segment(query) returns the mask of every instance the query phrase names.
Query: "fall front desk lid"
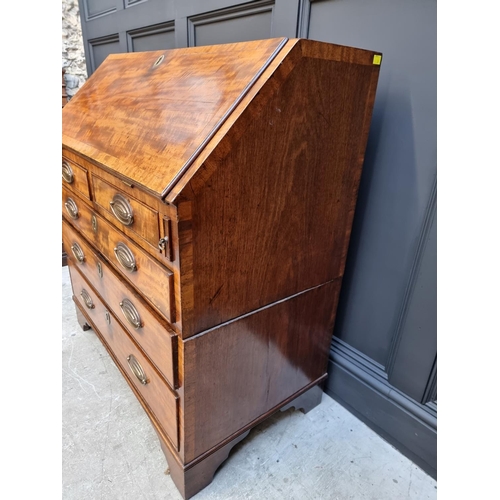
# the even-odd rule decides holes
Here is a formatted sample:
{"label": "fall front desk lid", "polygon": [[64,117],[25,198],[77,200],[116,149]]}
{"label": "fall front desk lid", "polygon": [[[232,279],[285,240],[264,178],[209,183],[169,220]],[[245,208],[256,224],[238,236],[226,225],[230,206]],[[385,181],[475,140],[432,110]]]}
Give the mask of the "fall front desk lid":
{"label": "fall front desk lid", "polygon": [[285,38],[211,46],[136,53],[111,54],[98,68],[63,110],[63,146],[98,163],[106,169],[162,198],[167,195],[267,68],[289,41]]}

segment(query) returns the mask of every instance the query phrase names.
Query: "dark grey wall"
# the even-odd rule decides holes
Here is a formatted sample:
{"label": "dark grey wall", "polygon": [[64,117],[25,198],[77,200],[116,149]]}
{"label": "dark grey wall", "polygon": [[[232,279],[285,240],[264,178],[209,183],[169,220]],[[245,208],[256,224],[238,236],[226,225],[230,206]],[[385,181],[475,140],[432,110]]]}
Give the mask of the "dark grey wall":
{"label": "dark grey wall", "polygon": [[430,473],[436,475],[436,400],[437,396],[436,321],[436,0],[260,0],[245,2],[234,0],[80,0],[83,32],[90,75],[109,53],[214,44],[282,36],[302,37],[381,51],[383,60],[336,325],[329,368],[330,375],[325,390]]}
{"label": "dark grey wall", "polygon": [[436,2],[432,0],[329,0],[309,2],[303,2],[303,23],[300,35],[320,40],[378,50],[384,53],[364,167],[335,330],[327,391],[430,473],[436,475],[436,269]]}
{"label": "dark grey wall", "polygon": [[375,49],[383,52],[383,60],[358,202],[346,275],[347,286],[343,292],[340,319],[336,333],[340,338],[381,364],[386,364],[419,238],[436,175],[436,2],[432,0],[335,0],[312,2],[309,30],[309,38]]}

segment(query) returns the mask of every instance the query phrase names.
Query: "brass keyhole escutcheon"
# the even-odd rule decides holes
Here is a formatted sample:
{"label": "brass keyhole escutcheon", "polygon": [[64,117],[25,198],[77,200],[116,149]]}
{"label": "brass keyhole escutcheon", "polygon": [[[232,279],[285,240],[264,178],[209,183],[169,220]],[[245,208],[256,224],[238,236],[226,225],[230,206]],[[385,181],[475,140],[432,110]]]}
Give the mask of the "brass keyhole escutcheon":
{"label": "brass keyhole escutcheon", "polygon": [[161,55],[155,62],[153,65],[153,68],[155,68],[159,66],[163,61],[164,59],[164,55]]}

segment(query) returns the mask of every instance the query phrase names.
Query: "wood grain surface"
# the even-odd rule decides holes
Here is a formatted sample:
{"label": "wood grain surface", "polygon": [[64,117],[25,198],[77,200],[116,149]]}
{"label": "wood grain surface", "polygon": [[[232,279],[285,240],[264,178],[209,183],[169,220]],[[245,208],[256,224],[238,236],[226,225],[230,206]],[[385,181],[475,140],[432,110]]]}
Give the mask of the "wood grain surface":
{"label": "wood grain surface", "polygon": [[86,198],[90,200],[90,195],[88,175],[87,170],[81,166],[75,163],[64,157],[62,158],[63,167],[65,162],[69,168],[71,173],[73,174],[73,178],[71,182],[66,181],[63,176],[63,183],[69,190],[73,191]]}
{"label": "wood grain surface", "polygon": [[[291,69],[285,64],[280,66],[256,99],[250,103],[236,124],[221,141],[214,153],[194,175],[178,197],[191,202],[192,221],[183,223],[180,252],[192,254],[191,258],[181,259],[181,276],[184,264],[193,275],[192,283],[181,283],[181,294],[193,307],[192,320],[184,319],[183,334],[185,338],[268,304],[343,275],[351,229],[375,92],[378,67],[306,57],[294,62]],[[301,46],[297,45],[289,54],[292,61],[300,57]]]}
{"label": "wood grain surface", "polygon": [[[154,260],[132,240],[123,234],[108,222],[98,215],[81,199],[72,194],[68,195],[67,191],[63,188],[63,217],[82,233],[96,248],[125,280],[135,287],[150,304],[171,323],[175,323],[174,292],[173,272]],[[120,243],[124,244],[131,252],[136,262],[137,271],[132,272],[125,270],[116,257],[114,250]],[[80,216],[75,220],[71,219],[66,212],[64,204],[69,195],[78,205]],[[97,231],[93,231],[92,218],[94,216],[97,223]]]}
{"label": "wood grain surface", "polygon": [[[145,186],[153,192],[160,194],[188,160],[238,98],[284,39],[280,38],[253,42],[206,47],[110,55],[63,110],[63,142],[66,146],[98,161],[139,185]],[[154,63],[163,55],[165,60],[155,68]]]}
{"label": "wood grain surface", "polygon": [[326,374],[329,348],[340,284],[340,280],[336,280],[217,328],[182,342],[184,365],[184,395],[182,402],[184,421],[184,456],[187,463],[236,432],[310,383]]}
{"label": "wood grain surface", "polygon": [[[70,226],[67,222],[63,221],[63,243],[69,249],[77,242],[84,254],[84,262],[79,262],[70,250],[68,257],[73,266],[78,268],[103,299],[109,308],[119,320],[122,326],[144,351],[153,365],[157,368],[174,389],[177,385],[177,339],[175,333],[169,328],[168,323],[156,314],[146,303],[140,294],[122,280],[119,276],[82,236]],[[137,329],[129,323],[124,315],[120,305],[124,299],[129,300],[136,309],[140,319],[141,327]]]}
{"label": "wood grain surface", "polygon": [[[123,191],[111,185],[96,175],[92,175],[91,181],[95,204],[99,206],[110,216],[109,220],[122,231],[126,234],[132,237],[135,235],[147,241],[157,250],[158,242],[160,238],[159,233],[159,229],[158,212],[137,200]],[[129,225],[125,225],[116,217],[111,208],[110,203],[117,194],[123,196],[127,201],[130,206],[133,217],[133,222]]]}
{"label": "wood grain surface", "polygon": [[[106,307],[99,296],[85,280],[78,270],[70,262],[69,267],[74,296],[81,306],[82,311],[86,314],[91,322],[98,330],[114,354],[117,361],[127,375],[128,379],[135,387],[176,449],[178,448],[177,403],[178,397],[161,378],[136,346],[128,336],[114,316]],[[135,356],[146,374],[148,382],[145,386],[140,382],[131,370],[126,359],[131,355]],[[88,308],[80,294],[84,288],[91,296],[94,307]],[[105,316],[107,311],[110,316]],[[109,323],[106,317],[110,318]]]}

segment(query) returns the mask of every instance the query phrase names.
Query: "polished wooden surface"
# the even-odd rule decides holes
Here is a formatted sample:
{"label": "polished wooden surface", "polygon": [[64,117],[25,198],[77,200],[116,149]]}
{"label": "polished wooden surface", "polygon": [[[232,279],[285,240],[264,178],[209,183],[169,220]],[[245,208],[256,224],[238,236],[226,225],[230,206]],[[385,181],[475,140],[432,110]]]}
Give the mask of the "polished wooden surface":
{"label": "polished wooden surface", "polygon": [[[80,246],[68,258],[78,309],[100,336],[150,418],[160,438],[174,481],[186,499],[208,484],[233,445],[253,427],[279,409],[293,406],[307,411],[319,404],[342,279],[379,71],[373,52],[306,40],[273,39],[246,43],[109,56],[63,112],[63,156],[86,174],[77,190],[74,184],[63,186],[63,234],[65,247]],[[128,226],[117,219],[108,204],[118,192],[132,209],[135,221]],[[136,270],[128,273],[118,261],[113,250],[122,242],[135,258]],[[143,386],[132,373],[125,360],[132,352],[152,382]],[[133,327],[119,305],[125,299],[141,319],[139,328]],[[79,289],[86,286],[96,306],[88,309]],[[79,211],[74,219],[64,205],[70,197]],[[165,59],[156,67],[152,66],[161,54]]]}
{"label": "polished wooden surface", "polygon": [[[112,218],[113,223],[126,234],[130,231],[139,237],[147,241],[157,250],[158,242],[160,238],[159,233],[159,229],[158,212],[130,196],[122,190],[115,187],[109,184],[96,175],[92,175],[92,184],[95,203],[108,213]],[[130,206],[131,212],[133,215],[133,222],[129,225],[124,224],[113,214],[110,204],[116,194],[122,195],[126,200]]]}
{"label": "polished wooden surface", "polygon": [[[290,62],[279,67],[266,86],[244,112],[236,126],[228,132],[215,151],[178,196],[191,202],[192,220],[180,229],[186,232],[186,259],[181,258],[181,274],[185,269],[194,276],[180,292],[193,303],[192,322],[184,316],[183,333],[184,338],[280,299],[343,275],[361,170],[376,86],[377,66],[330,61],[312,57],[301,58],[302,44],[297,44],[290,53]],[[181,244],[181,257],[185,247]]]}
{"label": "polished wooden surface", "polygon": [[[165,432],[175,448],[178,448],[177,407],[177,396],[160,377],[142,353],[130,339],[114,316],[105,305],[100,298],[70,261],[69,268],[75,299],[79,302],[82,311],[101,334],[115,356],[116,360],[127,374],[129,380],[136,388]],[[147,384],[142,384],[129,367],[127,359],[132,354],[139,362],[147,377]],[[82,290],[86,290],[92,299],[93,307],[89,308],[81,294]]]}
{"label": "polished wooden surface", "polygon": [[[270,97],[279,92],[282,85],[298,63],[304,58],[324,59],[325,66],[330,62],[340,62],[368,67],[371,68],[370,96],[359,96],[361,102],[368,101],[367,112],[365,116],[369,124],[371,116],[371,108],[369,103],[373,103],[380,67],[373,64],[374,56],[382,56],[379,52],[364,50],[332,44],[301,39],[290,39],[276,56],[238,105],[233,109],[231,114],[218,131],[206,145],[200,155],[196,158],[186,174],[166,194],[166,201],[175,202],[180,194],[196,174],[198,178],[198,183],[191,183],[192,188],[204,186],[205,180],[209,178],[217,167],[218,163],[232,148],[232,144],[237,141],[245,134],[248,127],[267,104]],[[321,93],[331,91],[328,86],[321,89]],[[269,127],[269,123],[263,122],[264,129]],[[361,137],[360,146],[364,142]],[[298,92],[304,90],[300,88]]]}
{"label": "polished wooden surface", "polygon": [[[208,136],[284,39],[273,39],[246,43],[142,53],[111,54],[63,110],[63,140],[67,146],[102,163],[135,183],[160,194]],[[155,68],[154,63],[163,55],[165,60]]]}
{"label": "polished wooden surface", "polygon": [[245,438],[247,437],[250,431],[248,430],[233,439],[222,447],[218,449],[211,454],[204,460],[190,466],[184,467],[177,461],[172,453],[158,432],[159,439],[162,449],[167,459],[169,467],[168,471],[182,496],[185,500],[189,499],[195,495],[202,489],[209,485],[212,481],[215,473],[222,463],[227,459],[232,448]]}
{"label": "polished wooden surface", "polygon": [[[86,277],[121,323],[124,328],[134,339],[148,356],[149,360],[161,373],[174,389],[177,385],[177,341],[175,333],[170,329],[168,323],[156,314],[152,310],[135,290],[124,282],[117,274],[83,237],[70,226],[67,222],[63,220],[63,244],[69,249],[68,258]],[[124,315],[120,305],[125,300],[130,300],[136,309],[140,319],[140,327],[136,328],[129,323]],[[83,251],[84,258],[83,262],[78,261],[72,253],[71,248],[76,242]]]}
{"label": "polished wooden surface", "polygon": [[[333,328],[334,314],[332,305],[336,304],[340,282],[334,281],[306,292],[190,339],[183,343],[184,373],[184,394],[183,403],[185,434],[184,451],[186,461],[192,460],[244,426],[326,373],[330,339]],[[221,360],[225,366],[221,370]]]}
{"label": "polished wooden surface", "polygon": [[[162,217],[167,217],[175,220],[177,212],[176,207],[170,204],[166,204],[158,198],[145,191],[139,189],[135,186],[109,173],[98,166],[95,162],[80,156],[63,147],[63,157],[80,166],[87,171],[88,187],[91,196],[94,200],[88,200],[93,210],[126,235],[134,239],[135,243],[147,252],[155,259],[161,263],[173,267],[178,266],[177,256],[173,254],[171,259],[158,249],[158,240],[151,242],[141,237],[136,238],[136,231],[132,228],[121,224],[108,208],[104,208],[99,204],[95,202],[95,193],[93,193],[93,185],[92,178],[97,177],[110,186],[118,192],[153,211],[158,214],[160,231],[159,238],[165,237],[162,221]],[[175,232],[176,226],[173,226],[172,243],[177,236]],[[68,187],[67,183],[63,182],[64,187]]]}
{"label": "polished wooden surface", "polygon": [[[148,301],[154,307],[171,323],[175,323],[175,314],[173,294],[173,272],[154,261],[132,240],[121,233],[109,223],[90,209],[88,205],[81,199],[63,189],[63,217],[82,232],[89,241],[93,243],[106,259],[119,273],[122,277],[137,288]],[[136,271],[130,272],[123,268],[116,256],[114,250],[120,242],[125,244],[130,250],[136,262]],[[78,206],[79,216],[76,220],[69,217],[65,205],[69,196]],[[97,229],[95,232],[91,223],[94,216],[97,223]]]}

